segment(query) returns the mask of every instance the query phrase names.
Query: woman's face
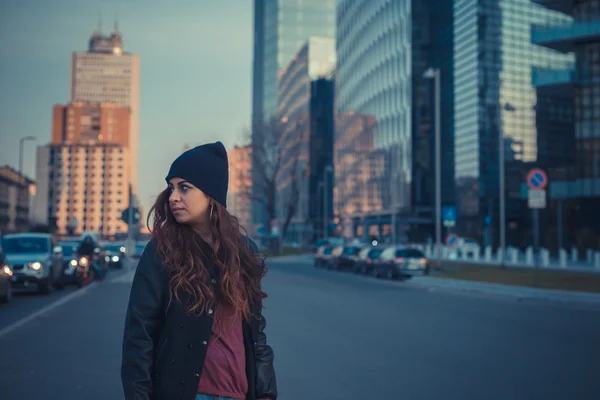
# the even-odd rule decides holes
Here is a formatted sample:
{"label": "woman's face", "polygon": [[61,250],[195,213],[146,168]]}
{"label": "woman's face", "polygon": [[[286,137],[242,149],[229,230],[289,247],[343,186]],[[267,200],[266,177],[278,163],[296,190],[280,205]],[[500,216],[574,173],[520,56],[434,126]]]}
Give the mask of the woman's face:
{"label": "woman's face", "polygon": [[171,211],[178,223],[194,225],[208,222],[209,216],[210,199],[206,194],[190,183],[180,178],[172,178],[168,185],[170,193],[169,201]]}

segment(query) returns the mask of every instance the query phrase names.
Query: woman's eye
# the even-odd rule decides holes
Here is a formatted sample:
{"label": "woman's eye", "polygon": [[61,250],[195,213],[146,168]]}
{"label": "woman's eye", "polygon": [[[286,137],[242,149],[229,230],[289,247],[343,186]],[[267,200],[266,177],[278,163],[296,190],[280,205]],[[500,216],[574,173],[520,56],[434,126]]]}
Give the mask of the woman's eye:
{"label": "woman's eye", "polygon": [[182,186],[181,189],[181,191],[185,192],[186,191],[190,188],[186,186]]}

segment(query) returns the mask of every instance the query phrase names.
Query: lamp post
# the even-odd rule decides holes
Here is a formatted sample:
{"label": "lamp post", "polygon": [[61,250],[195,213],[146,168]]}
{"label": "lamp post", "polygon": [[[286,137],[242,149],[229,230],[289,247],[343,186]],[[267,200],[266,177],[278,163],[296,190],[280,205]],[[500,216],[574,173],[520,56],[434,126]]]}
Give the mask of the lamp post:
{"label": "lamp post", "polygon": [[18,169],[19,176],[19,182],[22,183],[23,181],[23,171],[22,173],[23,165],[23,151],[24,143],[27,141],[33,141],[37,140],[37,138],[33,136],[26,136],[19,139],[19,171]]}
{"label": "lamp post", "polygon": [[436,239],[436,261],[439,269],[440,265],[440,251],[442,239],[441,202],[441,103],[441,98],[440,94],[441,90],[441,83],[440,70],[437,68],[429,68],[423,73],[423,77],[427,79],[433,79],[435,86],[435,197]]}
{"label": "lamp post", "polygon": [[328,195],[329,181],[328,177],[330,173],[331,173],[333,169],[331,165],[326,165],[324,172],[324,176],[323,183],[324,181],[323,192],[323,239],[327,239],[328,229],[329,215],[328,202],[329,202]]}

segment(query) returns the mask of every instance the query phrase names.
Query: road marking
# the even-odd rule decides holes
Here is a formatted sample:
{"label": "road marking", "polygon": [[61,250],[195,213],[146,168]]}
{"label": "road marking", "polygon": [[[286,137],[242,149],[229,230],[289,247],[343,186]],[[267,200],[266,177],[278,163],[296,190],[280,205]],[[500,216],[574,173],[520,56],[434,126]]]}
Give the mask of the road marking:
{"label": "road marking", "polygon": [[85,294],[91,289],[98,284],[94,281],[92,284],[67,295],[31,314],[0,330],[0,338],[1,338],[14,330],[39,317],[76,298]]}

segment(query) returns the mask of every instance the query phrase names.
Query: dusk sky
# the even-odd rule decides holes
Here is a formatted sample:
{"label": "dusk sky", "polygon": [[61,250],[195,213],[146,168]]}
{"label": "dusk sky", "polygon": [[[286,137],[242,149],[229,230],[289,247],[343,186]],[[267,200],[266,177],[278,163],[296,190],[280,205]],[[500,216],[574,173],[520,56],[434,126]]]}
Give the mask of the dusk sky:
{"label": "dusk sky", "polygon": [[3,0],[0,6],[0,50],[2,57],[0,64],[0,165],[18,166],[19,138],[31,135],[38,137],[36,144],[27,142],[24,153],[24,172],[35,179],[35,146],[48,143],[51,135],[51,113],[54,104],[66,104],[69,99],[69,60],[72,51],[86,51],[89,37],[97,27],[101,13],[103,33],[112,32],[116,10],[125,51],[140,55],[141,61],[139,196],[146,213],[156,194],[165,187],[164,178],[173,159],[180,154],[185,144],[194,145],[221,139],[228,148],[246,139],[242,133],[249,125],[251,105],[252,43],[253,2],[249,0],[178,0],[174,2],[145,0]]}

